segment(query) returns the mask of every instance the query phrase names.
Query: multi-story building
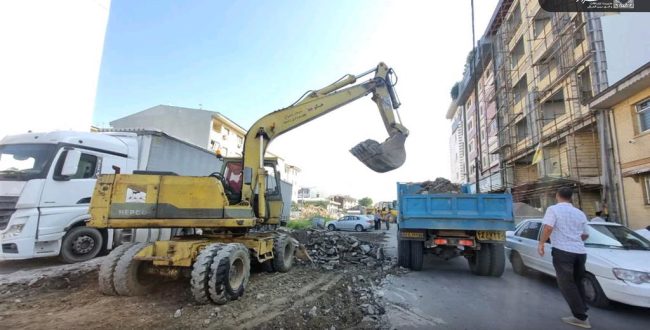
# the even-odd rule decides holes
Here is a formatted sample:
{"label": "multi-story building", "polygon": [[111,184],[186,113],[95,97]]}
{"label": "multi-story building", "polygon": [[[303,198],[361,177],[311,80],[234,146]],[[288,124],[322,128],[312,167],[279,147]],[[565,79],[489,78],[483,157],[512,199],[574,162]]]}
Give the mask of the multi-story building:
{"label": "multi-story building", "polygon": [[[479,182],[479,191],[511,191],[516,202],[522,202],[542,210],[554,202],[555,191],[562,186],[572,186],[576,192],[573,203],[590,216],[604,207],[600,141],[595,116],[589,107],[589,100],[608,86],[606,57],[613,52],[606,50],[603,37],[616,29],[617,20],[590,12],[563,12],[552,13],[544,11],[537,0],[500,0],[483,36],[468,57],[464,76],[446,118],[461,118],[466,148],[450,144],[461,156],[455,157],[452,149],[452,167],[460,166],[458,159],[466,158],[464,169],[469,183]],[[452,135],[452,141],[459,141],[457,128]],[[608,28],[612,31],[603,31],[603,22]]]}
{"label": "multi-story building", "polygon": [[467,176],[467,165],[466,160],[464,124],[464,107],[458,105],[454,99],[448,109],[446,118],[452,120],[452,131],[449,142],[449,146],[451,165],[451,172],[450,181],[457,183],[466,183],[468,179]]}
{"label": "multi-story building", "polygon": [[341,208],[341,212],[352,208],[358,205],[358,203],[357,199],[347,195],[331,195],[330,199],[340,204]]}
{"label": "multi-story building", "polygon": [[480,192],[487,192],[500,191],[504,189],[502,172],[500,167],[498,129],[496,110],[495,80],[492,60],[493,56],[491,39],[486,37],[480,40],[478,50],[470,52],[467,61],[463,78],[458,84],[458,92],[451,104],[447,113],[447,118],[452,120],[452,135],[450,143],[452,155],[452,181],[471,183],[470,190],[476,191],[477,173]]}
{"label": "multi-story building", "polygon": [[141,128],[158,129],[196,145],[214,151],[220,150],[223,156],[242,156],[243,142],[246,130],[219,112],[165,105],[159,105],[110,122],[111,127],[119,129],[134,129]]}
{"label": "multi-story building", "polygon": [[607,212],[610,217],[634,229],[643,228],[649,224],[650,214],[650,61],[631,74],[617,82],[596,96],[590,103],[591,109],[598,114],[600,140],[604,142],[601,146],[601,152],[604,156],[602,165],[603,171],[604,198],[608,207]]}
{"label": "multi-story building", "polygon": [[[244,140],[246,130],[219,112],[165,105],[159,105],[110,122],[111,127],[118,129],[157,129],[190,143],[214,151],[219,151],[223,157],[238,157],[242,156]],[[289,164],[281,157],[267,151],[267,157],[278,157],[278,169],[283,180],[294,185],[292,200],[296,200],[299,174],[301,170],[297,166]]]}

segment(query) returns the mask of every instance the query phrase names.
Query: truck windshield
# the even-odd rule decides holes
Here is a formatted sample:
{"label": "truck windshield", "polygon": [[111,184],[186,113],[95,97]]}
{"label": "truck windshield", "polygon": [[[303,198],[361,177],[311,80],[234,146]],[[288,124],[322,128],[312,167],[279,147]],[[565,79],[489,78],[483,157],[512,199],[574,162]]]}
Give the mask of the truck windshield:
{"label": "truck windshield", "polygon": [[0,145],[0,181],[25,181],[38,178],[44,178],[46,175],[56,150],[57,146],[53,144],[10,144],[6,145]]}

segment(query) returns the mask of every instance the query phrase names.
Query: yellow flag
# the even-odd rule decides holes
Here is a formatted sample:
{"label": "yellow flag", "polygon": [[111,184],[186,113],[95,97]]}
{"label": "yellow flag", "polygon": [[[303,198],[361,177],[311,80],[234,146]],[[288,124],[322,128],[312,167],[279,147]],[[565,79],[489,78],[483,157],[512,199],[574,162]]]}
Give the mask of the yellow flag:
{"label": "yellow flag", "polygon": [[542,158],[542,151],[541,144],[538,144],[538,145],[533,156],[532,162],[531,165],[537,164]]}

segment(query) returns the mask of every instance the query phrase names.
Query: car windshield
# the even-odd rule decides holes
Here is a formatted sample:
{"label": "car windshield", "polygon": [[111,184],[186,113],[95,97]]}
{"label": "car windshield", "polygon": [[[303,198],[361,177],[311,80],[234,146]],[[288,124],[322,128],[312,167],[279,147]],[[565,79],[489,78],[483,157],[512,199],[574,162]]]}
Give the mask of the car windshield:
{"label": "car windshield", "polygon": [[5,181],[26,181],[32,179],[45,177],[48,169],[56,150],[56,145],[48,144],[11,144],[9,145],[0,145],[0,180]]}
{"label": "car windshield", "polygon": [[598,225],[591,224],[589,230],[589,238],[585,241],[585,245],[589,247],[613,248],[635,250],[650,250],[650,241],[624,226]]}

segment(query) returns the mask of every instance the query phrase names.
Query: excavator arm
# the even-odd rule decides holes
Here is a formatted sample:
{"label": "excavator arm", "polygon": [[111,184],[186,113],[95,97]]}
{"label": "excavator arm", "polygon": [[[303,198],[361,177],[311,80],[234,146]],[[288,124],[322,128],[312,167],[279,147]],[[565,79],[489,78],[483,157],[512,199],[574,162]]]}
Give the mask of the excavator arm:
{"label": "excavator arm", "polygon": [[[253,199],[255,191],[264,192],[267,174],[263,162],[265,152],[268,146],[274,139],[282,134],[365,96],[372,93],[372,100],[376,103],[389,137],[382,144],[372,140],[363,141],[350,150],[352,154],[374,171],[382,173],[398,168],[404,163],[406,156],[404,146],[405,140],[409,132],[398,120],[399,116],[396,110],[400,105],[391,80],[392,71],[384,63],[380,63],[377,67],[358,76],[347,75],[340,80],[319,90],[310,92],[307,96],[290,106],[271,113],[263,117],[253,124],[246,134],[243,153],[244,177],[241,200],[242,204],[250,204]],[[256,202],[260,214],[265,214],[265,205],[264,194],[259,193]],[[358,79],[374,72],[374,78],[356,85],[348,86],[356,83]]]}

